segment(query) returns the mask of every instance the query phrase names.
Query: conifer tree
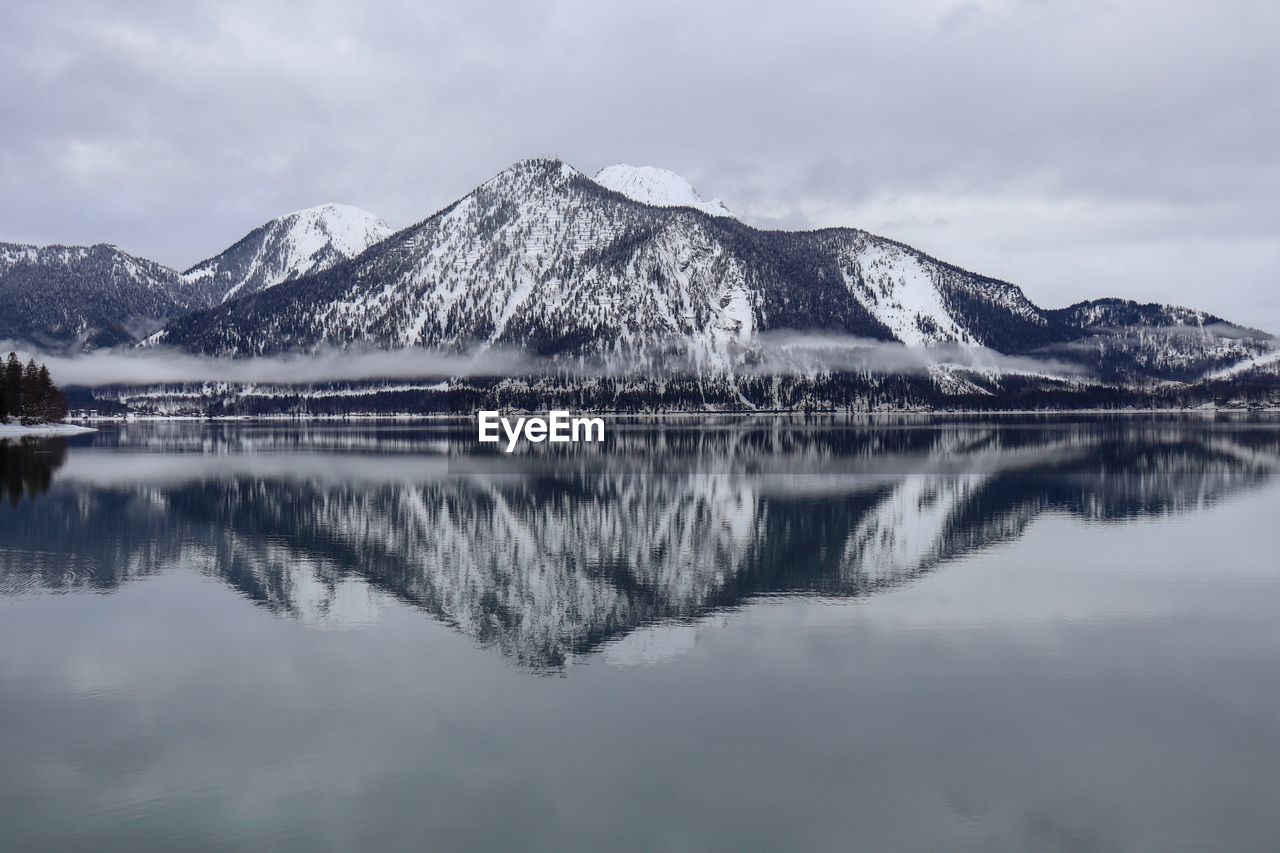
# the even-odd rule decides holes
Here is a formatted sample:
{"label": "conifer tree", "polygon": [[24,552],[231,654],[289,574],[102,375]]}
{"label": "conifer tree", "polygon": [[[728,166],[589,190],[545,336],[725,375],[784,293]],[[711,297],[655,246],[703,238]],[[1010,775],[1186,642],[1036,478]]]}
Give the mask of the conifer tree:
{"label": "conifer tree", "polygon": [[38,407],[39,397],[39,369],[35,360],[31,357],[22,372],[20,382],[20,413],[23,423],[34,423],[39,421]]}
{"label": "conifer tree", "polygon": [[38,375],[38,417],[45,422],[52,422],[59,421],[66,417],[67,411],[65,397],[53,382],[50,372],[45,364],[40,364]]}
{"label": "conifer tree", "polygon": [[4,368],[4,383],[5,409],[10,418],[19,418],[21,414],[21,387],[22,367],[16,353],[10,352]]}
{"label": "conifer tree", "polygon": [[15,419],[26,425],[62,421],[67,416],[67,405],[65,396],[55,383],[47,366],[38,362],[32,357],[24,367],[15,353],[11,353],[0,369],[0,423],[8,423]]}

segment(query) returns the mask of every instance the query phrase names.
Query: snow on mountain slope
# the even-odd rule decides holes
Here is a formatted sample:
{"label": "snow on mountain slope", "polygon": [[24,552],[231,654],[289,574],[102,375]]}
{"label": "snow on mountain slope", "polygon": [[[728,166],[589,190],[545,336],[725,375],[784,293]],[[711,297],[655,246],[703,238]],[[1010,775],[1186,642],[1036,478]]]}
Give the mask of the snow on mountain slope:
{"label": "snow on mountain slope", "polygon": [[340,261],[353,257],[391,234],[392,230],[386,223],[369,212],[348,205],[326,204],[285,215],[262,225],[220,254],[196,265],[183,274],[184,279],[221,293],[221,301],[268,288],[288,280],[327,269]]}
{"label": "snow on mountain slope", "polygon": [[0,339],[13,339],[52,349],[90,348],[128,343],[154,330],[166,319],[209,304],[200,288],[182,281],[173,269],[129,254],[112,245],[76,246],[37,246],[0,243]]}
{"label": "snow on mountain slope", "polygon": [[[638,377],[672,400],[707,399],[714,378],[720,398],[778,407],[796,403],[789,391],[759,379],[766,372],[822,384],[835,372],[837,386],[867,378],[866,400],[882,400],[880,377],[914,375],[945,393],[982,397],[1013,376],[1024,391],[1040,378],[1072,391],[1082,378],[1143,389],[1221,375],[1240,363],[1272,368],[1278,339],[1193,309],[1104,298],[1050,311],[1037,308],[1016,285],[963,270],[898,242],[849,227],[793,232],[757,230],[733,219],[719,202],[707,202],[679,175],[649,167],[612,166],[592,180],[557,159],[519,161],[447,208],[398,233],[364,210],[329,204],[274,219],[183,275],[108,246],[39,248],[0,243],[0,335],[54,347],[111,346],[139,341],[231,356],[356,347],[521,350],[533,357],[516,375],[549,371],[580,389],[600,375]],[[919,397],[898,384],[883,394]]]}
{"label": "snow on mountain slope", "polygon": [[1280,350],[1271,350],[1246,359],[1230,366],[1210,373],[1204,378],[1211,379],[1227,379],[1248,373],[1252,371],[1280,373]]}
{"label": "snow on mountain slope", "polygon": [[1020,352],[1067,338],[1070,333],[1034,305],[1015,285],[967,272],[897,242],[860,231],[838,229],[793,237],[797,242],[814,244],[810,250],[834,256],[841,279],[852,296],[898,341],[911,347],[948,343],[974,347],[985,347],[1006,353]]}
{"label": "snow on mountain slope", "polygon": [[719,200],[705,201],[685,178],[668,170],[650,166],[637,167],[624,164],[619,164],[604,168],[597,173],[594,179],[597,183],[641,203],[661,207],[688,207],[699,210],[712,216],[733,216],[728,208]]}
{"label": "snow on mountain slope", "polygon": [[1068,307],[1048,312],[1075,326],[1090,329],[1128,327],[1203,327],[1227,322],[1220,318],[1205,312],[1178,306],[1155,303],[1143,303],[1117,298],[1105,298],[1079,302]]}
{"label": "snow on mountain slope", "polygon": [[918,346],[945,341],[972,343],[972,338],[948,310],[929,269],[918,255],[889,244],[871,244],[845,255],[849,263],[846,281],[870,312],[891,331],[896,339],[906,344]]}
{"label": "snow on mountain slope", "polygon": [[[729,218],[710,218],[679,207],[640,206],[623,200],[558,160],[530,160],[515,164],[438,214],[372,248],[352,263],[174,323],[167,341],[190,349],[227,354],[251,354],[330,345],[423,346],[457,349],[478,345],[518,347],[542,357],[569,358],[660,353],[674,340],[698,370],[727,368],[764,330],[806,330],[913,344],[952,340],[1011,352],[1066,338],[1015,286],[967,273],[888,240],[851,229],[804,233],[758,231]],[[677,365],[662,355],[665,372]]]}
{"label": "snow on mountain slope", "polygon": [[515,164],[438,214],[384,242],[351,266],[301,282],[291,282],[175,327],[170,342],[231,353],[258,352],[355,340],[386,346],[512,345],[541,354],[622,351],[679,336],[693,349],[708,355],[755,328],[743,266],[707,228],[711,221],[685,210],[646,208],[623,202],[559,160],[531,160]]}
{"label": "snow on mountain slope", "polygon": [[1045,313],[1077,331],[1077,336],[1068,344],[1050,346],[1048,354],[1086,365],[1099,375],[1111,379],[1131,379],[1138,375],[1164,380],[1186,381],[1206,376],[1220,376],[1234,365],[1267,358],[1276,348],[1276,339],[1263,332],[1234,324],[1208,313],[1179,306],[1108,298],[1082,302]]}
{"label": "snow on mountain slope", "polygon": [[[514,349],[582,374],[585,368],[652,376],[745,376],[764,363],[771,332],[799,333],[799,340],[864,339],[938,351],[950,347],[983,354],[981,378],[1089,376],[1109,382],[1187,381],[1273,349],[1274,339],[1200,312],[1107,299],[1055,311],[1041,310],[1016,285],[963,270],[892,240],[847,227],[799,233],[759,230],[726,216],[709,217],[687,207],[637,204],[609,184],[666,202],[681,197],[662,181],[637,182],[642,170],[611,166],[596,183],[557,159],[519,161],[447,208],[369,248],[353,261],[256,291],[246,288],[219,307],[175,320],[162,338],[169,344],[203,353],[238,356],[358,346],[438,348],[453,352],[492,348]],[[974,370],[929,371],[938,387],[971,388]],[[818,377],[825,369],[805,356],[780,372]],[[1030,357],[1016,371],[992,354]],[[864,372],[893,373],[875,361]],[[929,362],[916,357],[904,370]]]}

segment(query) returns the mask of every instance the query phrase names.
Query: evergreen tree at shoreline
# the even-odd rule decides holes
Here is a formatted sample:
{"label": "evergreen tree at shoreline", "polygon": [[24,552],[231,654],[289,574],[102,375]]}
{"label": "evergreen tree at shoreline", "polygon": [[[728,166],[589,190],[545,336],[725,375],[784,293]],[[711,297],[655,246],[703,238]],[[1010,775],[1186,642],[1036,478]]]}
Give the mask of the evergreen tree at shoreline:
{"label": "evergreen tree at shoreline", "polygon": [[30,359],[24,368],[16,353],[11,352],[0,371],[0,425],[16,421],[24,425],[35,425],[61,421],[67,416],[67,406],[65,396],[54,382],[47,366]]}

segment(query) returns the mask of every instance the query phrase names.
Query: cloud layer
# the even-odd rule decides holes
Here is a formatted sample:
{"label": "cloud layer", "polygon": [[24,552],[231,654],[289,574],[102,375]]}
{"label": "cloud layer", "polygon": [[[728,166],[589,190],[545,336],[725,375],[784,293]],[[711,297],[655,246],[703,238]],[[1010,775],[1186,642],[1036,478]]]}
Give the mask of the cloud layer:
{"label": "cloud layer", "polygon": [[[193,355],[168,349],[102,350],[87,354],[49,355],[18,350],[23,360],[33,355],[46,364],[59,383],[66,386],[145,385],[201,383],[263,384],[288,386],[385,380],[439,381],[447,378],[569,374],[579,376],[669,376],[718,370],[705,353],[689,352],[680,340],[669,345],[624,356],[566,361],[544,358],[513,349],[488,348],[461,355],[417,348],[361,351],[335,350],[272,357],[228,358]],[[1081,369],[1048,359],[1009,356],[983,348],[954,345],[920,347],[844,336],[776,331],[756,337],[749,352],[737,353],[732,370],[739,375],[811,375],[818,372],[846,372],[924,375],[932,366],[945,365],[984,372],[1045,373],[1066,377],[1079,374]]]}

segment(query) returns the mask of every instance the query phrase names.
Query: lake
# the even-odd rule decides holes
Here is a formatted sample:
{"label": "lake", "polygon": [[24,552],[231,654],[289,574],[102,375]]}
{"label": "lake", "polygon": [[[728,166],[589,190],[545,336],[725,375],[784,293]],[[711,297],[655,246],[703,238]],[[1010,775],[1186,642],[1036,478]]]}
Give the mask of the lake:
{"label": "lake", "polygon": [[611,422],[604,444],[525,447],[510,455],[476,444],[473,423],[128,423],[75,439],[0,444],[0,848],[7,850],[474,850],[1273,851],[1280,848],[1280,425],[1275,416],[925,418],[732,418]]}

